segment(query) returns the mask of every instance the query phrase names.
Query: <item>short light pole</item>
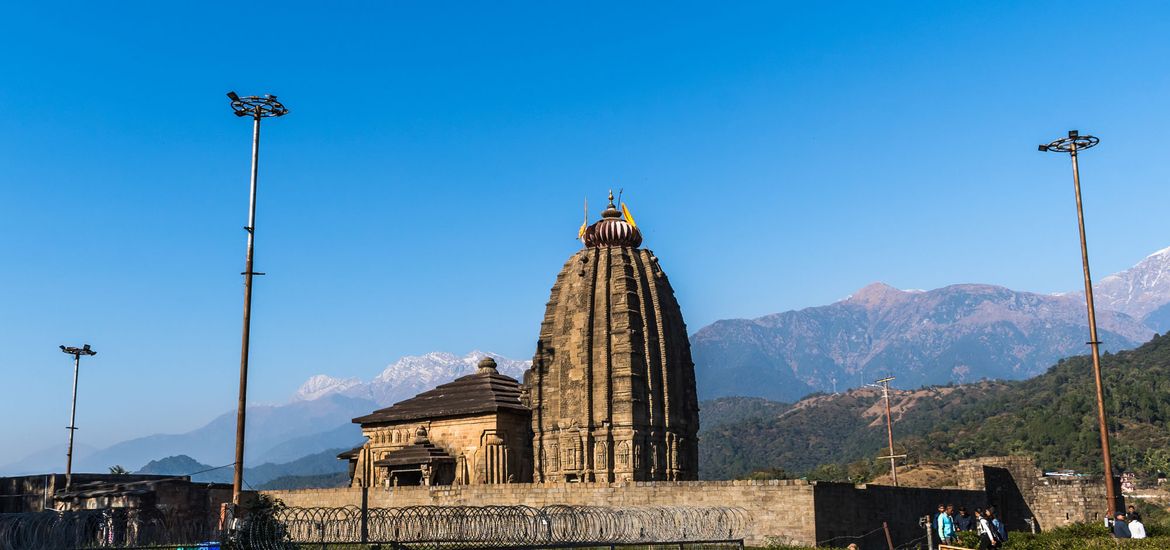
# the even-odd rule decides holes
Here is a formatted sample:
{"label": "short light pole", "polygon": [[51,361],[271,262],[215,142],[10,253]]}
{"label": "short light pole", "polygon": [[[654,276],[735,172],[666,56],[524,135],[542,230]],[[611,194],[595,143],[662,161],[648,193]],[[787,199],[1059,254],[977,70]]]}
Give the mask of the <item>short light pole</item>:
{"label": "short light pole", "polygon": [[227,93],[235,115],[239,117],[252,116],[253,123],[252,155],[248,225],[244,228],[247,233],[247,250],[244,277],[245,292],[243,313],[242,344],[240,366],[237,423],[233,483],[233,505],[239,506],[243,479],[246,403],[250,332],[250,321],[253,275],[264,275],[253,271],[255,222],[257,187],[259,141],[261,119],[271,117],[281,117],[289,112],[277,99],[275,95],[239,97],[234,91]]}
{"label": "short light pole", "polygon": [[1071,157],[1076,204],[1089,328],[1093,371],[1096,388],[1099,428],[1105,474],[1106,495],[1108,502],[1109,517],[1114,517],[1116,510],[1116,498],[1113,481],[1111,457],[1100,365],[1099,341],[1097,331],[1092,284],[1087,248],[1086,235],[1079,177],[1078,151],[1096,146],[1099,142],[1099,138],[1089,135],[1082,136],[1073,129],[1067,136],[1039,146],[1039,151],[1068,153]]}
{"label": "short light pole", "polygon": [[71,487],[72,462],[74,442],[74,433],[77,429],[75,421],[76,417],[76,407],[80,357],[83,355],[90,356],[96,355],[96,351],[92,350],[90,344],[86,344],[80,348],[75,347],[59,346],[62,352],[69,354],[74,356],[74,371],[72,397],[71,415],[70,424],[67,428],[69,435],[67,454],[66,475],[66,481],[65,490],[68,491]]}

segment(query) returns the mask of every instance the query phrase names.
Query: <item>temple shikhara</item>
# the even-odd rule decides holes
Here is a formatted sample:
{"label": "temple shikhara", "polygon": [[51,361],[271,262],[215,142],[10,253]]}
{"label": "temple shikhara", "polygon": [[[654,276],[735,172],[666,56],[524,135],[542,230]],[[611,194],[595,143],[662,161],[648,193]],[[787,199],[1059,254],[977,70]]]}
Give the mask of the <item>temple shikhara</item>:
{"label": "temple shikhara", "polygon": [[583,248],[568,258],[555,280],[540,329],[533,362],[522,383],[499,373],[492,358],[481,360],[478,371],[357,419],[367,443],[338,457],[349,460],[353,486],[685,480],[698,480],[697,456],[698,408],[694,371],[685,323],[669,282],[654,253],[641,247],[643,236],[626,209],[615,206],[612,193],[600,219],[582,231]]}

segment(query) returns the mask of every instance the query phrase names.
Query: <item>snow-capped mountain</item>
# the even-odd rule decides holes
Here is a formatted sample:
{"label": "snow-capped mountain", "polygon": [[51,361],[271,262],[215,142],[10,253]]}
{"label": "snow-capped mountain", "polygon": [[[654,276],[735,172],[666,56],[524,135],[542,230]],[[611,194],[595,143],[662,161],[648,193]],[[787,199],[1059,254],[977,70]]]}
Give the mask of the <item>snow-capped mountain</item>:
{"label": "snow-capped mountain", "polygon": [[310,377],[298,390],[295,397],[300,400],[313,400],[330,394],[339,393],[343,393],[362,384],[360,380],[356,378],[341,379],[322,374]]}
{"label": "snow-capped mountain", "polygon": [[1170,326],[1170,248],[1165,248],[1150,255],[1129,269],[1105,277],[1094,283],[1094,295],[1096,306],[1101,309],[1117,311],[1128,314],[1158,332],[1165,332]]}
{"label": "snow-capped mountain", "polygon": [[476,350],[463,356],[442,352],[433,352],[418,356],[404,356],[388,366],[369,382],[363,382],[356,378],[341,379],[321,374],[311,377],[297,391],[295,398],[299,400],[311,400],[334,394],[372,400],[381,406],[387,406],[462,376],[474,373],[480,360],[487,355],[496,360],[499,372],[519,380],[532,362],[514,360],[493,353]]}

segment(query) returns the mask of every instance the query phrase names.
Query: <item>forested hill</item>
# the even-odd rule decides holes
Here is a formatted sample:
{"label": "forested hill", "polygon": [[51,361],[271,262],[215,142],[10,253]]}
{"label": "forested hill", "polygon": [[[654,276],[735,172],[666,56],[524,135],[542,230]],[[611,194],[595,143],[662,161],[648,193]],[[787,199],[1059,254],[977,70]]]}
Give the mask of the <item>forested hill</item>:
{"label": "forested hill", "polygon": [[[1043,469],[1070,468],[1088,472],[1098,472],[1101,462],[1091,361],[1087,355],[1061,361],[1039,377],[1017,382],[987,382],[892,392],[895,450],[909,454],[909,461],[948,460],[1002,454],[1028,454],[1036,457]],[[737,415],[730,409],[734,402],[719,400],[702,404],[705,411],[714,408],[720,413],[706,420],[700,435],[701,475],[706,479],[741,478],[755,471],[781,469],[791,474],[813,473],[812,477],[863,480],[882,470],[872,458],[885,453],[886,437],[880,391],[864,388],[837,395],[813,395],[789,407],[779,406],[765,415]],[[1170,336],[1159,336],[1135,350],[1103,355],[1102,363],[1115,467],[1146,475],[1170,469]],[[750,401],[753,411],[762,410],[761,403]],[[736,419],[719,423],[715,418]]]}

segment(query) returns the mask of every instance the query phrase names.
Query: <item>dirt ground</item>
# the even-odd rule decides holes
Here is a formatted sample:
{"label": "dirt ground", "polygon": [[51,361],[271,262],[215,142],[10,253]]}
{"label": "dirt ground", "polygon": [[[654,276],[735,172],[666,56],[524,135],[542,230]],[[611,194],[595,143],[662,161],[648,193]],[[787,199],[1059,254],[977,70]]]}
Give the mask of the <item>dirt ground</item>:
{"label": "dirt ground", "polygon": [[[958,486],[953,465],[933,463],[925,463],[898,467],[898,481],[900,486],[934,488],[953,487]],[[888,473],[869,482],[876,485],[893,485],[891,477]]]}

